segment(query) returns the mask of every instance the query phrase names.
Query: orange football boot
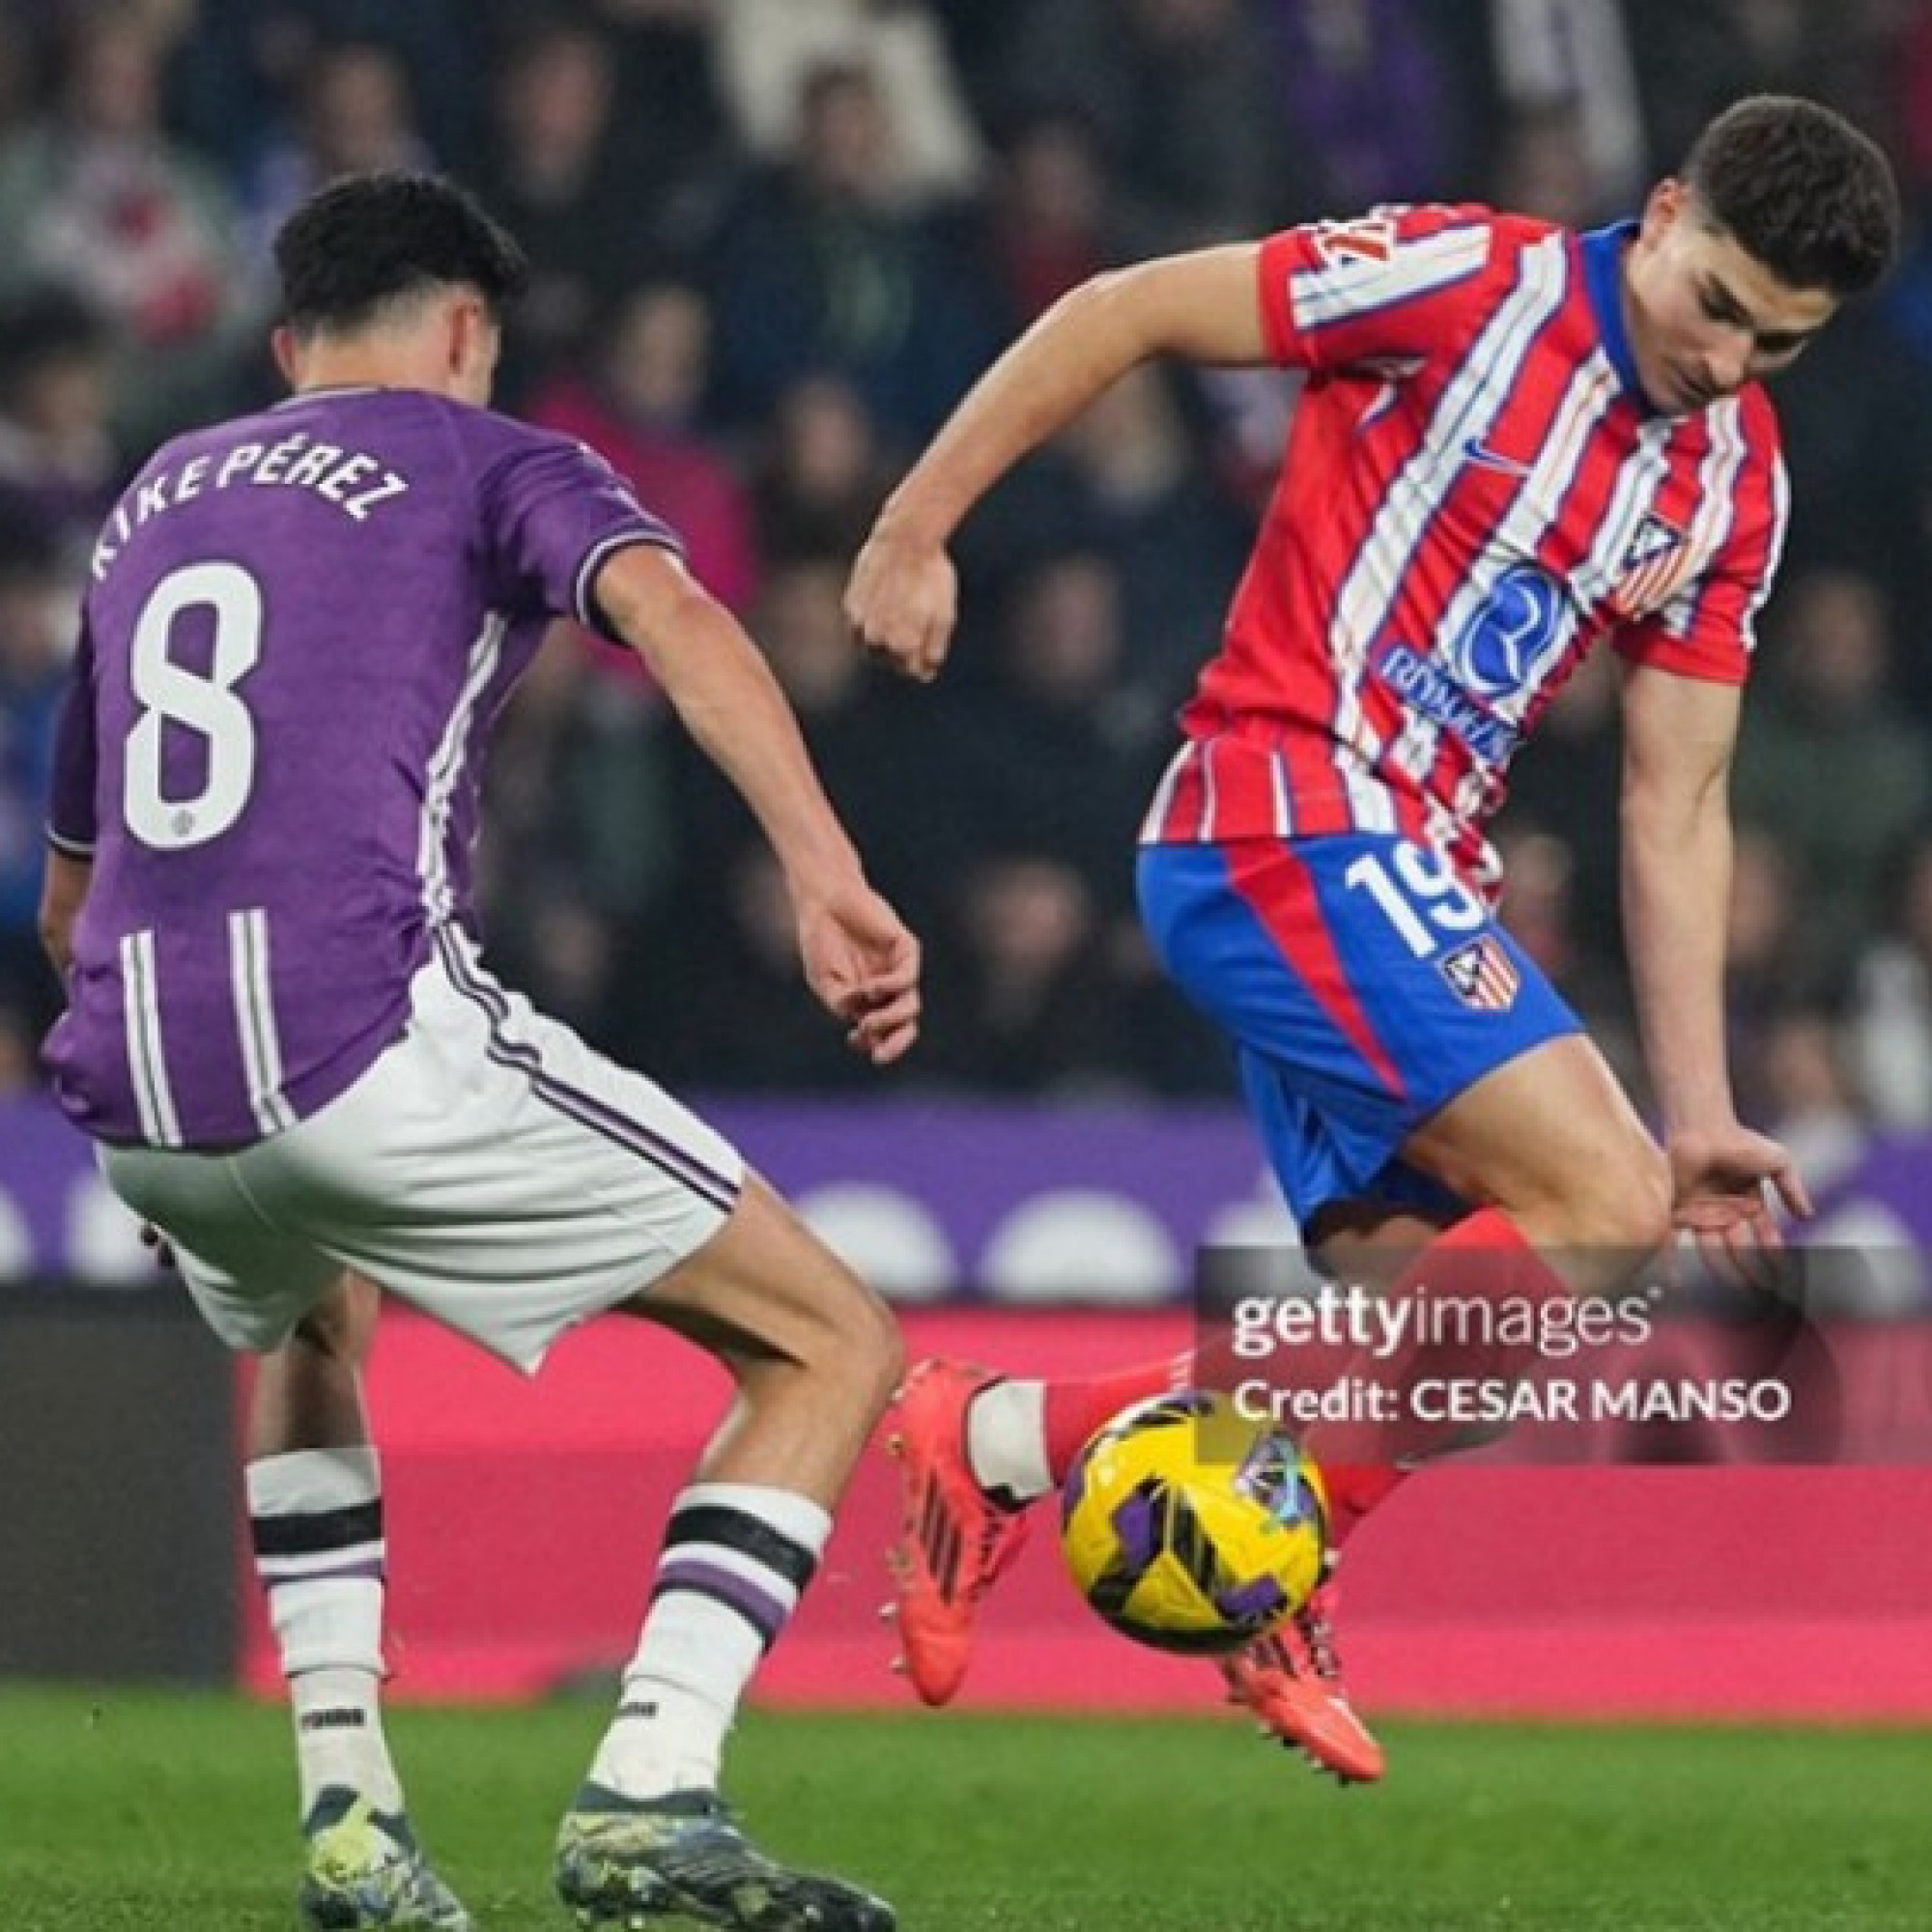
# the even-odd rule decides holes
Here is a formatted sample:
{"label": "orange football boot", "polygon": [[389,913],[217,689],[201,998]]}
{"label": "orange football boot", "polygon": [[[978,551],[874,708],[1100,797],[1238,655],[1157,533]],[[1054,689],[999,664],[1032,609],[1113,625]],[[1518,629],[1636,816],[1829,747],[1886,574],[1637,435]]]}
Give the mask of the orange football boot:
{"label": "orange football boot", "polygon": [[966,1409],[975,1395],[1001,1378],[977,1366],[934,1357],[911,1370],[900,1392],[897,1427],[888,1445],[900,1463],[901,1534],[890,1556],[895,1599],[887,1611],[897,1619],[903,1669],[923,1702],[937,1706],[952,1699],[970,1663],[976,1615],[982,1597],[1021,1550],[1029,1527],[1024,1509],[1002,1505],[986,1494],[972,1475],[966,1453]]}
{"label": "orange football boot", "polygon": [[1232,1700],[1247,1707],[1259,1720],[1264,1734],[1271,1734],[1345,1784],[1380,1780],[1386,1765],[1383,1748],[1352,1710],[1345,1688],[1333,1629],[1337,1599],[1334,1584],[1324,1582],[1282,1629],[1219,1661]]}

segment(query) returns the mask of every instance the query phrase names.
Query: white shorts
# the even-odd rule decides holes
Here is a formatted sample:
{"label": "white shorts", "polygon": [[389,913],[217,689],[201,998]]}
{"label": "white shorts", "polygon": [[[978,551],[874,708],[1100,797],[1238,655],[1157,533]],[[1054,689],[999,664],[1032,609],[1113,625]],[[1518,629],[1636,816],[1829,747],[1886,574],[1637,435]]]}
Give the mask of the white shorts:
{"label": "white shorts", "polygon": [[469,943],[448,934],[413,982],[408,1029],[345,1094],[287,1131],[234,1153],[103,1147],[100,1163],[117,1194],[168,1236],[185,1282],[209,1324],[231,1349],[275,1349],[348,1267],[531,1373],[560,1333],[626,1299],[690,1256],[724,1225],[743,1186],[744,1163],[734,1148],[649,1080],[611,1062],[487,976]]}

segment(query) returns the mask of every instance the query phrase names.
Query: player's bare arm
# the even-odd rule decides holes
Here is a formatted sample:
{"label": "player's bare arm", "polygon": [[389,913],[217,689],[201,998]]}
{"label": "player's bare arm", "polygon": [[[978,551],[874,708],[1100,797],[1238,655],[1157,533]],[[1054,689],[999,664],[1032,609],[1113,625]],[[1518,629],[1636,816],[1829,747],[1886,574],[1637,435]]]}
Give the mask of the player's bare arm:
{"label": "player's bare arm", "polygon": [[41,941],[57,973],[64,978],[71,961],[74,926],[84,903],[92,874],[92,861],[48,846],[38,921]]}
{"label": "player's bare arm", "polygon": [[945,547],[970,509],[1016,462],[1053,437],[1123,373],[1155,355],[1172,355],[1204,364],[1254,365],[1266,359],[1258,294],[1259,246],[1236,244],[1153,261],[1094,277],[1063,298],[1004,354],[976,384],[886,504],[855,565],[845,604],[857,641],[910,676],[929,681],[944,664],[956,617],[956,581]]}
{"label": "player's bare arm", "polygon": [[889,904],[867,885],[861,862],[818,781],[794,715],[757,649],[733,617],[692,578],[675,555],[651,545],[621,549],[601,569],[594,589],[599,606],[662,684],[687,729],[745,799],[781,860],[795,911],[808,983],[826,1008],[850,1023],[852,1045],[880,1065],[896,1060],[911,1046],[918,1031],[920,948]]}
{"label": "player's bare arm", "polygon": [[1780,1240],[1766,1183],[1788,1211],[1802,1215],[1811,1211],[1804,1186],[1786,1149],[1738,1123],[1726,1062],[1722,1009],[1725,925],[1730,888],[1732,838],[1726,783],[1741,713],[1742,687],[1639,667],[1628,672],[1624,691],[1625,758],[1621,821],[1623,902],[1633,982],[1643,1041],[1671,1161],[1675,1219],[1726,1272],[1749,1274],[1751,1249],[1775,1249]]}

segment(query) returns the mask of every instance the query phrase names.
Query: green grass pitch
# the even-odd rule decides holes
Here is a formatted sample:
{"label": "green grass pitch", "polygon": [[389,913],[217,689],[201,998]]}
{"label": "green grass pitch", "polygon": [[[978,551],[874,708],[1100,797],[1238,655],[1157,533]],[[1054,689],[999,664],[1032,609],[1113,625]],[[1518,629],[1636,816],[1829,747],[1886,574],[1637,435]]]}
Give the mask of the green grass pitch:
{"label": "green grass pitch", "polygon": [[[731,1760],[736,1800],[773,1850],[860,1877],[895,1901],[906,1932],[1924,1932],[1929,1908],[1923,1854],[1932,1733],[1391,1725],[1392,1776],[1380,1789],[1340,1792],[1230,1720],[1125,1720],[909,1714],[901,1718],[753,1716],[739,1731]],[[293,1800],[282,1713],[216,1697],[0,1689],[0,1924],[9,1932],[256,1932],[292,1924]],[[565,1932],[548,1890],[548,1839],[600,1728],[602,1709],[591,1705],[490,1711],[398,1711],[390,1722],[419,1830],[487,1932]]]}

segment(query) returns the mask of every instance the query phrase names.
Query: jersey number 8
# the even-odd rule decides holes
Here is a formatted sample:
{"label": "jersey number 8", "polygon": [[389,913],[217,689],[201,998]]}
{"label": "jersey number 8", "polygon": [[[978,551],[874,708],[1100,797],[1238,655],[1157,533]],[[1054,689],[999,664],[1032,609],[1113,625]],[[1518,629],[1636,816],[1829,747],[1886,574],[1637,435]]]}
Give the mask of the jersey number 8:
{"label": "jersey number 8", "polygon": [[[127,741],[124,774],[124,819],[130,832],[152,849],[178,850],[206,843],[233,828],[248,803],[256,773],[255,721],[235,688],[259,661],[263,626],[263,599],[255,579],[237,563],[200,562],[172,572],[156,586],[136,620],[130,653],[130,686],[142,711]],[[163,734],[169,724],[196,734],[206,745],[204,779],[199,792],[177,798],[164,797],[162,786]],[[212,612],[212,654],[207,675],[188,669],[169,655],[179,620],[198,609]]]}

